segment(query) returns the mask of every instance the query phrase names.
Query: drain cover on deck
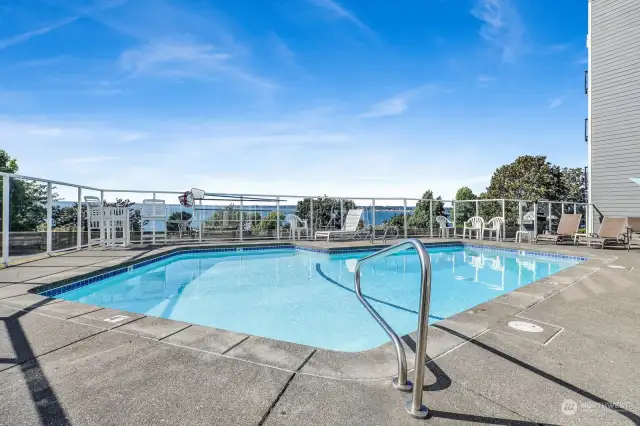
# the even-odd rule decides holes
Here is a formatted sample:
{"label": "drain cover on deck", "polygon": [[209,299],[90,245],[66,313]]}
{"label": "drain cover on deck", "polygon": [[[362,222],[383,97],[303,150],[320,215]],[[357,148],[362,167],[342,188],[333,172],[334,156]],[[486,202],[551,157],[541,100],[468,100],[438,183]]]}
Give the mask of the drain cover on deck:
{"label": "drain cover on deck", "polygon": [[527,332],[538,333],[542,332],[545,330],[543,328],[535,324],[530,323],[521,321],[510,321],[509,323],[508,321],[508,326],[519,331],[523,331]]}

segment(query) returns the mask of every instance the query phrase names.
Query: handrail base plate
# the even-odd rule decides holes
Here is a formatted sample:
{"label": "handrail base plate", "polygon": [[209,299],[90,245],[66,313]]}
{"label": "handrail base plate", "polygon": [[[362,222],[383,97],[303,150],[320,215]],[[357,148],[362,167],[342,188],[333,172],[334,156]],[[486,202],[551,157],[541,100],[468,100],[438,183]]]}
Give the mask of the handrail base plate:
{"label": "handrail base plate", "polygon": [[417,411],[413,410],[412,405],[412,400],[408,400],[405,405],[406,410],[409,414],[410,415],[415,418],[422,419],[427,418],[429,414],[429,411],[427,407],[423,405],[421,405],[420,410]]}
{"label": "handrail base plate", "polygon": [[392,386],[396,389],[403,392],[411,392],[413,388],[413,386],[412,382],[407,380],[406,384],[401,384],[398,382],[398,378],[397,376],[392,379]]}

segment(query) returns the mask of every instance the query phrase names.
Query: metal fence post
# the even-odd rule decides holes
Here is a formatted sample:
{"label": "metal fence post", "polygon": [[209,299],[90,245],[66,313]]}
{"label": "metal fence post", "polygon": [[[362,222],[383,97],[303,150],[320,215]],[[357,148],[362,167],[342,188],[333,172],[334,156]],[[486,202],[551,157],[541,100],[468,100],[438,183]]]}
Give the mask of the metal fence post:
{"label": "metal fence post", "polygon": [[239,219],[239,239],[242,243],[243,239],[244,226],[243,221],[243,199],[241,195],[240,200]]}
{"label": "metal fence post", "polygon": [[372,222],[371,226],[372,226],[371,230],[372,232],[373,238],[375,238],[376,222],[375,209],[376,211],[375,203],[375,199],[372,199]]}
{"label": "metal fence post", "polygon": [[341,198],[340,201],[340,229],[343,229],[344,211],[344,199]]}
{"label": "metal fence post", "polygon": [[457,212],[456,214],[457,209],[456,204],[456,200],[453,200],[452,202],[453,214],[453,235],[454,239],[456,238],[457,234]]}
{"label": "metal fence post", "polygon": [[77,222],[76,226],[77,228],[76,232],[77,236],[77,250],[80,250],[82,246],[82,188],[78,187],[77,200]]}
{"label": "metal fence post", "polygon": [[[156,245],[156,221],[154,220],[152,220],[151,229],[152,227],[152,244]],[[155,202],[156,198],[156,194],[157,193],[153,192],[153,199]],[[155,209],[155,204],[154,206],[154,211]],[[155,210],[153,213],[155,214]]]}
{"label": "metal fence post", "polygon": [[552,232],[552,203],[550,202],[548,202],[548,233],[551,234]]}
{"label": "metal fence post", "polygon": [[477,200],[475,201],[476,207],[476,209],[475,216],[479,216],[479,201]]}
{"label": "metal fence post", "polygon": [[534,215],[534,238],[537,237],[538,233],[538,220],[537,222],[538,212],[537,204],[538,203],[534,202],[533,207],[534,207],[533,211]]}
{"label": "metal fence post", "polygon": [[276,197],[276,239],[280,241],[280,197]]}
{"label": "metal fence post", "polygon": [[100,222],[100,238],[99,236],[100,245],[102,246],[105,244],[106,240],[105,232],[104,219],[104,191],[100,191],[100,207],[101,211]]}
{"label": "metal fence post", "polygon": [[433,200],[430,200],[429,222],[430,232],[430,238],[433,238]]}
{"label": "metal fence post", "polygon": [[10,177],[6,175],[2,177],[3,184],[2,207],[2,252],[3,262],[5,266],[9,263],[9,248],[10,218]]}
{"label": "metal fence post", "polygon": [[[198,234],[199,243],[202,243],[202,237],[205,218],[204,211],[203,213],[202,206],[202,200],[198,200],[198,207],[197,211],[194,205],[194,216],[199,216],[199,222],[198,220],[199,226]],[[197,212],[198,210],[199,214]],[[214,213],[215,215],[215,210]]]}
{"label": "metal fence post", "polygon": [[523,231],[524,229],[523,221],[522,206],[522,201],[518,201],[518,219],[519,231]]}
{"label": "metal fence post", "polygon": [[[315,234],[314,229],[313,207],[313,197],[311,197],[310,200],[310,232],[313,236]],[[309,239],[309,233],[307,233],[307,239]]]}
{"label": "metal fence post", "polygon": [[502,199],[502,216],[503,220],[502,227],[502,239],[504,242],[506,235],[506,212],[505,199]]}
{"label": "metal fence post", "polygon": [[403,219],[404,237],[405,239],[408,238],[408,230],[407,211],[407,200],[405,199],[403,199]]}
{"label": "metal fence post", "polygon": [[52,250],[52,225],[53,227],[52,218],[52,205],[53,201],[52,192],[52,183],[48,181],[47,186],[47,216],[46,220],[47,228],[46,240],[47,254],[51,254]]}

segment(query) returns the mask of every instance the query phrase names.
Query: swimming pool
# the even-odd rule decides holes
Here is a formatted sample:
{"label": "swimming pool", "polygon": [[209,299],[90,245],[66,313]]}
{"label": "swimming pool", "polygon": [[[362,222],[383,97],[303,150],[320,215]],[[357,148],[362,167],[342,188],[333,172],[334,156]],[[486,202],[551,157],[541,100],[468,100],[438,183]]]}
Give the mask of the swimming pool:
{"label": "swimming pool", "polygon": [[[373,252],[362,251],[331,254],[295,248],[271,249],[178,254],[145,266],[57,294],[62,290],[45,292],[58,298],[213,327],[280,340],[340,351],[360,351],[373,348],[389,341],[388,337],[354,295],[354,272],[356,260]],[[459,245],[451,247],[428,248],[432,266],[432,284],[430,322],[445,318],[579,263],[579,259],[547,257]],[[362,266],[362,291],[373,306],[400,336],[413,331],[417,328],[420,266],[416,252],[412,249]]]}

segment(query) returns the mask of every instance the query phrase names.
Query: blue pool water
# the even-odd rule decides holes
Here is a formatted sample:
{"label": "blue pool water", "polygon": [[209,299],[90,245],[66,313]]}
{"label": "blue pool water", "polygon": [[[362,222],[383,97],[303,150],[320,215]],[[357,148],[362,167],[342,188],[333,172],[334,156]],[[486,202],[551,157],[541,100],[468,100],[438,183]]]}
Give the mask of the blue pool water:
{"label": "blue pool water", "polygon": [[[160,317],[340,351],[360,351],[376,347],[388,341],[388,337],[360,303],[353,292],[355,260],[371,253],[357,252],[335,255],[292,249],[269,249],[260,251],[226,252],[178,255],[138,269],[60,294],[58,298]],[[462,246],[458,247],[428,249],[432,265],[431,322],[445,318],[578,263],[580,261],[531,256]],[[401,336],[417,329],[420,268],[416,251],[407,251],[363,266],[361,289],[372,305]]]}

